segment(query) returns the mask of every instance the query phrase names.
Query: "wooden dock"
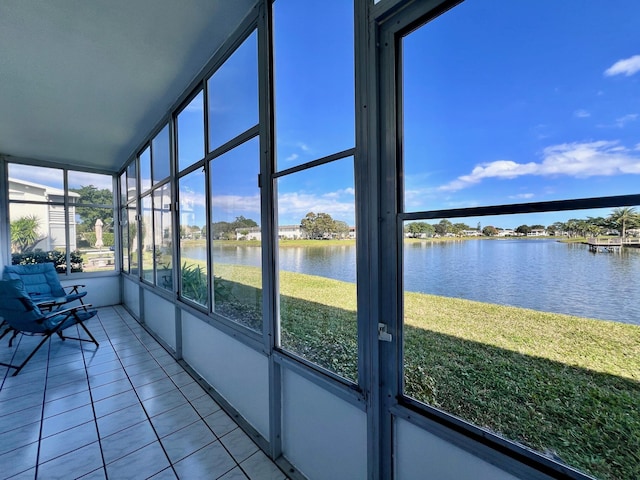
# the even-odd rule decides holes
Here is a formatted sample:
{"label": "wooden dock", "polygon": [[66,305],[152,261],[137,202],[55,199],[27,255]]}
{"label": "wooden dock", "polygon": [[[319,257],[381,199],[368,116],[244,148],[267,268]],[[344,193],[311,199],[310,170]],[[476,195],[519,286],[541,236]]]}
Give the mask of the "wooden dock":
{"label": "wooden dock", "polygon": [[614,238],[602,238],[592,237],[588,239],[587,243],[590,251],[595,253],[600,252],[619,253],[622,248],[623,242],[622,238],[618,237]]}

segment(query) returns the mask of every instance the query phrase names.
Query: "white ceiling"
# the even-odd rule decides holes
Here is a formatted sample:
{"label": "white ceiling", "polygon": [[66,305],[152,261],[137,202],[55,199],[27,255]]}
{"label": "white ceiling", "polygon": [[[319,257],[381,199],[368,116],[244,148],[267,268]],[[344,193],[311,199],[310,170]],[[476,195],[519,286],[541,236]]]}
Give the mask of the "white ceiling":
{"label": "white ceiling", "polygon": [[118,170],[187,87],[197,74],[253,7],[255,0],[1,0],[0,5],[0,154],[113,171]]}

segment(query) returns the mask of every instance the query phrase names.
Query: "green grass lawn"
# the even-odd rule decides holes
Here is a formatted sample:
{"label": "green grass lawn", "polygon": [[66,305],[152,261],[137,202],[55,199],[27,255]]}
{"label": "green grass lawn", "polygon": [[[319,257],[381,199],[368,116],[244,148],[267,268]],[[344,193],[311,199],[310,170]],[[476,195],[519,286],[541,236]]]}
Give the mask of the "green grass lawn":
{"label": "green grass lawn", "polygon": [[[640,327],[619,323],[409,292],[405,294],[404,389],[407,395],[564,462],[599,478],[612,479],[640,478]],[[348,379],[357,380],[356,292],[354,284],[308,275],[280,271],[280,301],[283,347]],[[225,281],[256,291],[246,298],[260,298],[260,270],[256,268],[217,264],[215,274]]]}

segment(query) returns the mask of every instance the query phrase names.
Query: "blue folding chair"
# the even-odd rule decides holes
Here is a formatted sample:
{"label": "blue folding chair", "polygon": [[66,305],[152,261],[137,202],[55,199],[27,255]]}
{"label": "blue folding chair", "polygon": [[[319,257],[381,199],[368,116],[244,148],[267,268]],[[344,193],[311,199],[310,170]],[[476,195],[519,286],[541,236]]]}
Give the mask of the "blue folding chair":
{"label": "blue folding chair", "polygon": [[[97,311],[88,309],[89,305],[80,305],[70,308],[54,310],[44,314],[27,292],[21,280],[0,280],[0,315],[9,327],[0,335],[0,339],[12,331],[14,332],[9,344],[10,347],[14,338],[20,333],[26,335],[42,335],[43,339],[19,366],[0,362],[1,365],[16,369],[12,376],[17,375],[44,343],[55,333],[64,341],[66,338],[93,343],[98,347],[99,344],[83,323],[96,315]],[[63,330],[78,324],[91,339],[64,336]]]}
{"label": "blue folding chair", "polygon": [[[33,299],[41,308],[46,307],[52,310],[52,305],[57,306],[77,300],[84,304],[82,299],[88,292],[78,290],[85,285],[74,285],[63,288],[58,278],[58,274],[53,263],[47,262],[48,263],[20,265],[8,265],[4,267],[3,276],[3,280],[22,280],[26,290]],[[65,288],[70,289],[66,292]]]}

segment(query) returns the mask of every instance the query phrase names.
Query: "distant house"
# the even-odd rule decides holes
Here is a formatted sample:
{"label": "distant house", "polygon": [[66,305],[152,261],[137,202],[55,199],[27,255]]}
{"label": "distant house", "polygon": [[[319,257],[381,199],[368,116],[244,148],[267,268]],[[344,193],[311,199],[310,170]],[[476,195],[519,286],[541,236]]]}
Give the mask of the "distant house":
{"label": "distant house", "polygon": [[518,234],[512,229],[500,229],[499,227],[497,235],[499,237],[505,237],[518,236]]}
{"label": "distant house", "polygon": [[[42,239],[34,247],[43,250],[66,249],[65,229],[64,190],[24,180],[9,178],[10,220],[12,222],[22,217],[35,216],[39,222],[38,234]],[[69,192],[68,197],[70,202],[68,215],[69,221],[69,244],[71,251],[76,250],[76,203],[80,195],[74,192]]]}
{"label": "distant house", "polygon": [[[304,236],[301,225],[283,225],[278,227],[278,239],[299,239],[304,238]],[[235,231],[237,240],[256,240],[261,241],[261,227],[257,226],[258,227],[247,227],[237,228]],[[348,237],[352,239],[356,237],[356,231],[355,227],[349,227]]]}
{"label": "distant house", "polygon": [[462,230],[460,234],[463,236],[471,237],[476,236],[480,236],[482,235],[480,231],[476,229],[471,229],[467,230]]}
{"label": "distant house", "polygon": [[[303,238],[301,225],[283,225],[278,227],[278,239],[298,239]],[[261,227],[257,226],[258,227],[247,227],[237,228],[235,231],[237,240],[256,240],[261,241]]]}
{"label": "distant house", "polygon": [[244,227],[235,229],[236,237],[237,240],[256,240],[261,241],[261,227],[257,226],[258,227]]}
{"label": "distant house", "polygon": [[546,229],[533,229],[526,235],[529,236],[534,236],[532,237],[539,236],[545,236],[548,234],[547,233]]}

